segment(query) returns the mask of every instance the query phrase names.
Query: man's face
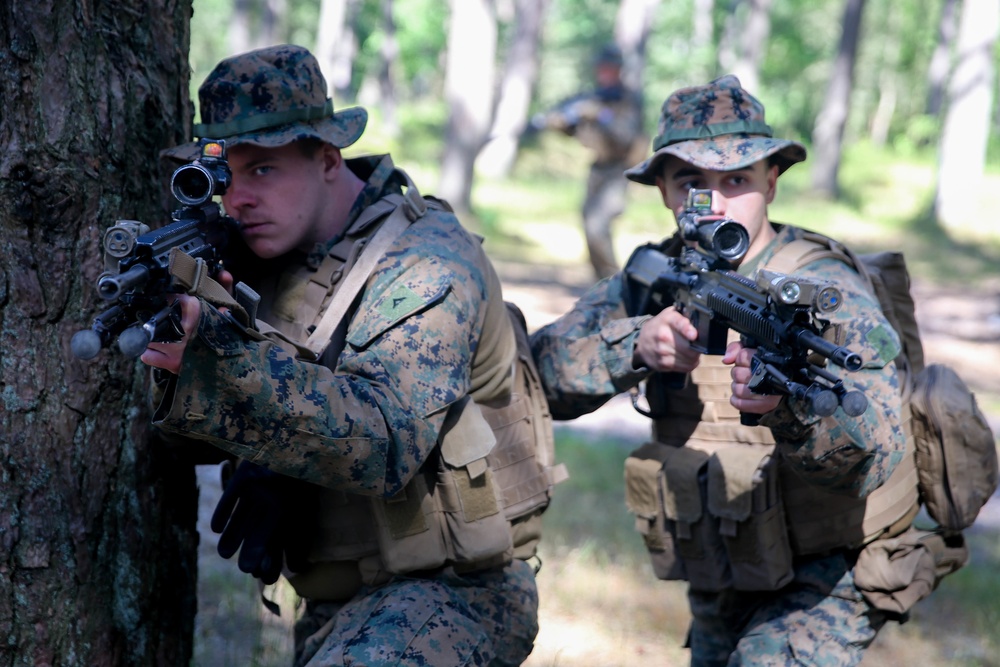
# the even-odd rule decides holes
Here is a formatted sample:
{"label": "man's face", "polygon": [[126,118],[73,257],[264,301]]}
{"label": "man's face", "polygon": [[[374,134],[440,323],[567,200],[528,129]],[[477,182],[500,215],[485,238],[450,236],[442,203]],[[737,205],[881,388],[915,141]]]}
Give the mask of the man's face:
{"label": "man's face", "polygon": [[338,157],[330,164],[330,147],[321,148],[310,158],[294,143],[272,149],[241,143],[228,151],[229,162],[233,175],[232,184],[222,199],[226,212],[241,223],[241,232],[247,244],[255,254],[263,258],[277,257],[294,249],[310,250],[315,243],[327,241],[330,237],[329,222],[331,208],[339,204],[330,198],[328,185],[341,162]]}
{"label": "man's face", "polygon": [[688,192],[692,189],[709,189],[713,191],[713,214],[731,218],[742,224],[750,234],[750,249],[746,257],[752,257],[770,241],[774,233],[767,216],[767,207],[774,199],[779,169],[763,160],[744,168],[732,171],[717,171],[698,168],[674,156],[668,156],[660,175],[655,179],[665,204],[678,218],[684,210]]}
{"label": "man's face", "polygon": [[610,63],[598,63],[594,69],[595,81],[599,87],[612,87],[619,83],[621,75],[621,69],[618,65]]}

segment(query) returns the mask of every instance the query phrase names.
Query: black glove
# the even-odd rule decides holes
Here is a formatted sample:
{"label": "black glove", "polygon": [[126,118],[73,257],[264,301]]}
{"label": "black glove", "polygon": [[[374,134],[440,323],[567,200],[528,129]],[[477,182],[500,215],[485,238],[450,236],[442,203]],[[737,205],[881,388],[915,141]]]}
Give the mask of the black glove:
{"label": "black glove", "polygon": [[266,584],[272,584],[279,578],[286,556],[292,570],[300,570],[305,555],[303,521],[304,513],[313,511],[309,502],[311,495],[308,484],[245,461],[241,463],[224,487],[223,493],[211,519],[211,529],[220,535],[217,549],[220,556],[228,559],[240,550],[238,562],[239,569],[260,579]]}

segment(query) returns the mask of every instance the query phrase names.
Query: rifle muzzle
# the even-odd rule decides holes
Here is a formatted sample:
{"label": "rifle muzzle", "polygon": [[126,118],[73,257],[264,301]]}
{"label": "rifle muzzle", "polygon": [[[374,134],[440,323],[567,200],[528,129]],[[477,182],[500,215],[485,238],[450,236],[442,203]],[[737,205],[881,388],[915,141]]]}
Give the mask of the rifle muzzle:
{"label": "rifle muzzle", "polygon": [[98,282],[98,293],[104,299],[110,301],[117,300],[124,293],[134,288],[145,284],[149,279],[150,273],[148,268],[141,264],[136,264],[125,272],[115,275],[106,275],[101,277]]}

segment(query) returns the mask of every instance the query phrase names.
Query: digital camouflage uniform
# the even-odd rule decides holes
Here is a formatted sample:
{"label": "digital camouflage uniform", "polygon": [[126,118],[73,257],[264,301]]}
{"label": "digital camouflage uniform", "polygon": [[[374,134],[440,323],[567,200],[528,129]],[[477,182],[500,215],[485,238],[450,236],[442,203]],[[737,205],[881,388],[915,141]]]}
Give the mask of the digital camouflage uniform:
{"label": "digital camouflage uniform", "polygon": [[[632,163],[637,147],[643,144],[643,116],[641,96],[620,82],[616,85],[597,88],[564,101],[548,112],[538,117],[534,124],[540,129],[554,129],[576,137],[582,145],[591,150],[594,156],[588,174],[585,199],[582,208],[582,216],[589,257],[597,278],[604,278],[614,274],[619,269],[615,256],[611,232],[612,222],[623,213],[626,205],[627,180],[623,176],[623,171]],[[621,55],[616,49],[600,53],[595,62],[621,65]]]}
{"label": "digital camouflage uniform", "polygon": [[[738,414],[728,403],[729,370],[718,357],[703,356],[687,387],[669,396],[677,402],[670,417],[653,421],[653,439],[678,446],[685,445],[685,434],[705,438],[717,427],[720,433],[739,433],[739,443],[773,442],[783,481],[800,479],[817,492],[864,498],[886,480],[903,457],[905,438],[900,421],[900,397],[894,362],[901,343],[855,270],[837,260],[825,259],[809,264],[795,274],[834,282],[843,292],[843,306],[830,316],[839,343],[862,355],[864,367],[853,374],[831,366],[847,385],[863,390],[870,403],[862,417],[848,418],[841,409],[825,419],[811,415],[797,399],[785,396],[775,411],[762,416],[759,427],[738,426]],[[806,555],[794,554],[792,579],[775,591],[739,591],[731,587],[713,593],[688,587],[692,620],[689,637],[692,665],[856,665],[885,619],[865,602],[852,579],[857,549],[837,548]],[[586,292],[570,312],[532,335],[532,346],[555,419],[569,419],[590,412],[615,395],[632,388],[651,373],[633,367],[632,359],[640,328],[649,316],[628,317],[624,305],[625,281],[621,273]],[[739,168],[769,157],[782,170],[806,157],[802,146],[773,138],[763,120],[763,108],[730,75],[706,86],[680,90],[665,101],[653,157],[626,173],[635,181],[653,185],[655,171],[668,153],[703,168],[722,170]],[[750,277],[781,248],[802,234],[798,228],[777,225],[778,235],[768,247],[739,267],[739,273]],[[714,403],[708,389],[718,392]],[[814,512],[824,506],[812,502]]]}
{"label": "digital camouflage uniform", "polygon": [[[269,340],[250,340],[214,308],[203,305],[196,335],[189,341],[178,376],[159,390],[163,398],[153,419],[162,430],[203,441],[270,470],[302,481],[303,498],[312,498],[309,481],[346,506],[370,497],[390,498],[437,459],[438,442],[450,407],[465,397],[509,385],[514,331],[508,327],[486,327],[490,308],[503,307],[499,281],[479,242],[446,210],[431,207],[396,238],[368,278],[342,340],[343,352],[324,355],[321,364],[299,360],[291,347]],[[348,594],[341,600],[309,600],[296,633],[296,665],[519,665],[529,654],[537,628],[537,592],[532,567],[517,558],[507,564],[459,573],[452,566],[393,576],[383,572],[346,583]],[[201,109],[206,122],[195,134],[277,146],[298,138],[317,137],[342,148],[362,133],[365,115],[353,109],[333,115],[315,59],[301,47],[282,46],[234,57],[220,64],[201,89]],[[308,253],[295,252],[274,260],[258,260],[243,277],[261,291],[261,318],[285,332],[295,325],[287,307],[290,298],[345,236],[367,237],[375,226],[369,210],[387,195],[400,192],[404,177],[387,156],[348,160],[346,165],[366,183],[351,210],[344,234]],[[319,99],[318,112],[276,130],[255,116],[300,104],[302,98]],[[500,363],[495,377],[482,378],[476,371],[491,349],[510,350],[505,369]],[[378,546],[359,538],[358,555],[378,567]],[[227,119],[242,118],[235,136]],[[190,147],[184,145],[171,154],[183,157]],[[290,79],[293,86],[273,85]]]}

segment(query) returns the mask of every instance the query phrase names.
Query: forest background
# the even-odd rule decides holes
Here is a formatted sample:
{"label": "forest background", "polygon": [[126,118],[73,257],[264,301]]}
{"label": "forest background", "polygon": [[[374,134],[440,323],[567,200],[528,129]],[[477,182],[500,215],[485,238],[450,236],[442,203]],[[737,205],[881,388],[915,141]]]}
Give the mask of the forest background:
{"label": "forest background", "polygon": [[[0,316],[0,665],[285,665],[295,601],[286,588],[270,591],[284,606],[281,618],[263,612],[254,582],[214,554],[214,537],[202,522],[218,493],[217,470],[199,465],[200,511],[188,465],[149,442],[142,367],[109,353],[90,364],[70,357],[68,341],[101,309],[95,291],[101,232],[117,218],[165,219],[167,167],[154,167],[158,149],[191,130],[197,86],[220,58],[258,46],[292,41],[309,47],[321,58],[337,108],[363,104],[371,114],[369,130],[349,155],[389,151],[425,191],[447,197],[479,234],[500,270],[506,297],[524,307],[532,329],[563,313],[591,282],[578,216],[589,156],[574,140],[555,134],[521,138],[528,117],[589,86],[591,56],[611,40],[624,49],[627,79],[642,89],[650,135],[662,100],[674,89],[732,72],[765,104],[775,135],[805,142],[811,158],[782,177],[771,217],[830,233],[861,250],[900,249],[908,256],[928,359],[956,364],[996,429],[1000,424],[1000,231],[1000,109],[996,108],[998,0],[686,0],[192,0],[0,2]],[[547,512],[540,577],[542,629],[530,666],[685,664],[686,604],[682,584],[655,581],[623,503],[622,460],[649,432],[627,401],[616,401],[589,417],[557,426],[558,451],[572,473]],[[1000,511],[995,497],[968,536],[974,560],[916,608],[910,621],[882,632],[866,665],[996,665],[1000,649]],[[674,225],[652,188],[634,187],[614,233],[618,255],[670,233]]]}
{"label": "forest background", "polygon": [[[866,249],[905,249],[911,267],[930,359],[956,364],[974,387],[995,426],[1000,424],[998,383],[978,379],[977,363],[997,359],[1000,233],[990,213],[1000,204],[1000,116],[996,102],[996,3],[919,0],[915,2],[752,0],[674,2],[578,0],[472,2],[461,18],[434,0],[347,1],[339,32],[318,21],[331,15],[325,2],[236,2],[196,0],[191,49],[192,90],[221,56],[281,40],[308,45],[326,59],[332,94],[340,105],[362,104],[373,115],[361,151],[391,151],[397,162],[465,205],[465,220],[483,235],[505,281],[506,296],[528,311],[530,326],[540,326],[565,310],[590,280],[578,214],[588,161],[586,149],[560,135],[520,139],[527,118],[592,85],[590,63],[600,45],[616,41],[626,54],[626,79],[643,90],[647,128],[654,128],[660,104],[672,90],[733,71],[764,104],[776,136],[795,138],[810,146],[810,161],[783,176],[771,217],[824,231]],[[621,471],[624,457],[649,431],[623,399],[587,418],[557,426],[558,450],[572,472],[547,515],[541,570],[542,630],[530,665],[686,664],[683,639],[688,619],[682,584],[655,582],[622,500]],[[971,538],[975,560],[917,609],[910,624],[889,626],[865,660],[870,665],[992,665],[1000,648],[991,629],[1000,618],[996,498]],[[202,586],[196,664],[208,665],[252,655],[259,664],[284,664],[288,651],[288,620],[294,616],[294,594],[281,586],[271,592],[284,604],[284,621],[243,604],[256,594],[231,564],[221,564],[208,537],[200,560],[211,573]],[[468,87],[491,100],[484,113],[467,196],[445,172],[455,100],[455,61],[465,62]],[[653,189],[630,185],[628,210],[615,226],[616,250],[624,258],[637,244],[668,235],[672,225]],[[475,37],[463,58],[448,54],[459,42],[457,20]],[[322,40],[337,33],[350,35],[331,46]],[[215,496],[203,488],[204,513]],[[205,28],[229,24],[229,33]]]}

